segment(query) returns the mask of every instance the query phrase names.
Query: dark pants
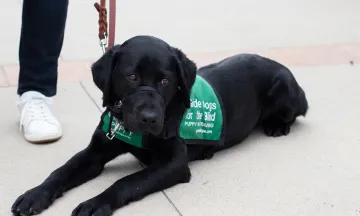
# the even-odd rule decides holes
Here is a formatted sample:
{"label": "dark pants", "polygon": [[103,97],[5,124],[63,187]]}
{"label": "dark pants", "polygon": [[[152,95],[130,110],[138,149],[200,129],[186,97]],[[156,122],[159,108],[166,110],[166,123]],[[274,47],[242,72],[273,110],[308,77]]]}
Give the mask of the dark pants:
{"label": "dark pants", "polygon": [[68,0],[23,0],[23,7],[21,34],[19,49],[20,75],[19,73],[18,94],[20,95],[27,91],[37,91],[49,97],[56,95],[58,71],[58,59],[62,48],[68,5]]}

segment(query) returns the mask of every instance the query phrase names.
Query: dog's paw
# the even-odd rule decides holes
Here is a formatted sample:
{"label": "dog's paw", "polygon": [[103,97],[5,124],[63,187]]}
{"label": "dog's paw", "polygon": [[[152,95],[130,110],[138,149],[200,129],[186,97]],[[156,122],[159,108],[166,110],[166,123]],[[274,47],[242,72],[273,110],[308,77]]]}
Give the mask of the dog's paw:
{"label": "dog's paw", "polygon": [[264,133],[269,136],[274,137],[286,136],[287,135],[290,133],[290,126],[285,124],[284,125],[274,128],[270,128],[264,127]]}
{"label": "dog's paw", "polygon": [[263,127],[264,133],[268,136],[274,137],[285,136],[289,134],[290,133],[290,129],[291,123],[285,123],[278,120],[274,120],[270,121],[267,121],[263,123]]}
{"label": "dog's paw", "polygon": [[45,210],[46,209],[53,203],[54,199],[54,194],[49,191],[45,189],[40,186],[34,188],[29,190],[19,197],[17,199],[12,206],[11,210],[14,215],[28,216],[38,214]]}
{"label": "dog's paw", "polygon": [[95,198],[91,199],[82,203],[75,208],[72,213],[71,216],[111,216],[113,212],[110,207],[110,205],[105,203],[98,198]]}

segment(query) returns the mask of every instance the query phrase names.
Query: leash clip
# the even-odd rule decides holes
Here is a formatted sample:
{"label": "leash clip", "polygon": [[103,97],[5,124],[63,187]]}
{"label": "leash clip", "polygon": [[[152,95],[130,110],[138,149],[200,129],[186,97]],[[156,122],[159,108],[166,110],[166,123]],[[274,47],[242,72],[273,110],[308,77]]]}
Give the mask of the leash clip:
{"label": "leash clip", "polygon": [[106,52],[107,44],[107,35],[104,31],[103,36],[105,37],[102,39],[100,39],[100,45],[104,54]]}

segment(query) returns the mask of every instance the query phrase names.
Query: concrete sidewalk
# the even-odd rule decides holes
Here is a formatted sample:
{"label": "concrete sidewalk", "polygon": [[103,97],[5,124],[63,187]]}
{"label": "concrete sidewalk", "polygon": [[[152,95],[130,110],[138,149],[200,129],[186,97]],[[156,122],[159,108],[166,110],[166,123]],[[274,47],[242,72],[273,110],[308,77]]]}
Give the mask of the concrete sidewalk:
{"label": "concrete sidewalk", "polygon": [[[263,0],[245,1],[241,0],[207,1],[203,0],[178,2],[161,0],[141,1],[118,0],[117,43],[138,34],[150,34],[161,38],[182,49],[201,66],[239,52],[254,52],[277,60],[289,67],[307,94],[310,107],[308,115],[295,124],[289,136],[278,138],[271,138],[256,132],[240,145],[216,155],[212,160],[195,162],[191,165],[192,179],[190,183],[178,185],[165,191],[154,194],[121,209],[113,215],[160,216],[300,216],[360,216],[360,125],[360,29],[355,27],[360,23],[360,2],[356,0],[346,0],[341,3],[335,0],[299,1],[278,0],[268,1]],[[89,65],[102,54],[96,37],[97,25],[97,15],[92,2],[87,0],[70,0],[68,22],[64,47],[59,64],[59,88],[53,109],[63,125],[65,137],[51,145],[33,145],[26,142],[19,131],[18,114],[15,106],[18,71],[17,53],[20,25],[21,2],[1,0],[0,25],[6,27],[0,38],[3,43],[0,59],[0,95],[3,110],[0,114],[0,216],[11,216],[10,207],[14,200],[26,190],[39,184],[52,171],[89,143],[90,137],[100,118],[101,110],[101,94],[92,82]],[[101,176],[67,193],[41,215],[61,216],[68,215],[80,203],[100,193],[118,179],[140,169],[139,162],[129,154],[110,162]]]}

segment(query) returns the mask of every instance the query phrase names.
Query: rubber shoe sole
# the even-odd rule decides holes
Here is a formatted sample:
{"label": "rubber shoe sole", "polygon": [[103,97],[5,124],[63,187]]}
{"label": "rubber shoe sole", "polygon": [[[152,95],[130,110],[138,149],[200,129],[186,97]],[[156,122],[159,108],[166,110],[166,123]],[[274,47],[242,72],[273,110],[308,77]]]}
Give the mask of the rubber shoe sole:
{"label": "rubber shoe sole", "polygon": [[54,142],[58,140],[62,137],[61,133],[57,133],[59,134],[53,134],[41,137],[37,136],[33,136],[25,134],[24,135],[26,140],[31,143],[36,144],[49,144]]}

